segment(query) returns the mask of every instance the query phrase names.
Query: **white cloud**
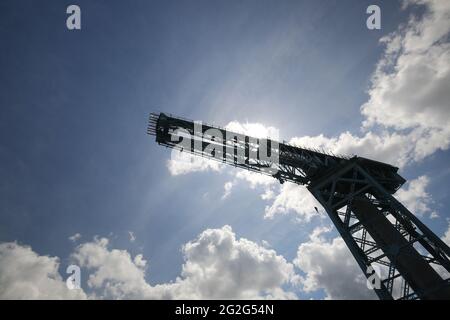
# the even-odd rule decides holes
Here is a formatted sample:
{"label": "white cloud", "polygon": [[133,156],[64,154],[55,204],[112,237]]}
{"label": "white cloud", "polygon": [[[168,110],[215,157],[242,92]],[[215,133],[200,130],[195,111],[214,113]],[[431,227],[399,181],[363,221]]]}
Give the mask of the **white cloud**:
{"label": "white cloud", "polygon": [[423,19],[411,18],[406,26],[382,39],[387,48],[383,59],[379,62],[378,67],[374,75],[374,81],[369,93],[371,98],[362,108],[362,112],[367,118],[367,124],[378,123],[404,129],[416,126],[424,126],[428,128],[443,128],[450,122],[450,113],[448,109],[450,78],[450,54],[447,36],[450,30],[450,3],[445,0],[433,0],[419,1],[415,0],[408,3],[425,5],[426,12]]}
{"label": "white cloud", "polygon": [[[267,201],[271,201],[271,204],[266,206],[264,218],[272,218],[279,214],[287,214],[291,212],[296,212],[298,221],[309,221],[317,213],[313,208],[321,206],[305,187],[287,182],[279,187],[279,181],[270,176],[240,169],[230,169],[230,172],[234,178],[232,181],[229,181],[224,184],[224,193],[221,199],[226,199],[231,193],[233,187],[240,181],[247,183],[252,190],[260,187],[264,188],[261,198]],[[270,130],[264,130],[258,125],[259,130],[265,132]],[[233,122],[235,127],[239,125],[237,122]],[[273,188],[278,189],[278,193],[274,191]],[[194,170],[192,166],[189,170]]]}
{"label": "white cloud", "polygon": [[232,121],[225,126],[225,129],[234,132],[258,138],[270,138],[279,141],[279,131],[277,128],[270,126],[266,126],[260,123],[241,123],[237,121]]}
{"label": "white cloud", "polygon": [[[182,249],[184,260],[181,275],[173,281],[152,286],[146,279],[147,262],[141,253],[132,257],[127,250],[111,249],[107,238],[96,238],[91,242],[81,243],[70,256],[72,262],[82,267],[82,275],[86,275],[90,298],[125,299],[220,299],[224,298],[243,299],[293,299],[297,297],[294,293],[284,290],[283,286],[289,284],[295,276],[293,265],[273,250],[243,238],[238,239],[229,225],[218,229],[206,229],[195,239],[185,244]],[[82,299],[88,297],[83,290],[69,290],[59,272],[59,259],[55,257],[40,256],[29,247],[11,243],[1,243],[0,248],[0,299]]]}
{"label": "white cloud", "polygon": [[429,183],[429,178],[426,176],[421,176],[416,179],[409,181],[406,186],[403,186],[402,189],[398,190],[396,194],[396,198],[407,208],[413,213],[420,216],[427,214],[432,218],[436,218],[438,217],[437,213],[430,208],[430,206],[433,202],[432,198],[430,194],[425,191]]}
{"label": "white cloud", "polygon": [[215,171],[220,171],[224,165],[216,161],[201,157],[192,155],[185,152],[181,152],[177,150],[172,150],[171,154],[171,158],[167,162],[167,166],[171,175],[181,175],[190,173],[194,172]]}
{"label": "white cloud", "polygon": [[327,241],[322,235],[332,229],[325,227],[319,227],[314,230],[311,235],[309,241],[304,243],[299,246],[296,258],[293,263],[306,274],[299,282],[305,292],[313,292],[322,289],[325,291],[327,299],[376,299],[375,293],[366,287],[366,279],[356,263],[348,248],[340,237]]}
{"label": "white cloud", "polygon": [[[167,161],[167,166],[171,175],[181,175],[194,172],[213,171],[220,171],[224,166],[220,163],[210,159],[192,155],[188,153],[176,150],[172,150],[171,155],[171,159]],[[232,121],[225,126],[225,128],[231,131],[248,135],[260,138],[265,138],[269,137],[278,140],[279,134],[278,129],[258,123],[240,123],[236,121]]]}
{"label": "white cloud", "polygon": [[104,238],[97,239],[92,242],[81,244],[72,255],[72,259],[89,271],[88,286],[96,292],[96,297],[102,298],[125,299],[210,299],[232,298],[237,299],[272,298],[296,298],[295,294],[283,290],[282,286],[289,283],[295,275],[292,264],[287,261],[273,250],[266,248],[244,238],[237,239],[235,234],[229,226],[225,226],[219,229],[208,229],[202,232],[196,239],[185,244],[182,250],[185,261],[182,267],[182,273],[175,281],[152,286],[145,280],[145,272],[147,264],[142,255],[138,255],[133,258],[126,250],[108,249],[108,240]]}
{"label": "white cloud", "polygon": [[181,278],[178,282],[181,290],[177,293],[183,297],[210,298],[214,299],[223,298],[253,299],[258,298],[295,298],[294,294],[281,289],[282,285],[288,283],[294,275],[293,266],[273,250],[265,248],[253,242],[243,238],[237,239],[230,226],[225,226],[220,229],[209,229],[202,232],[197,239],[186,244],[183,248],[185,259]]}
{"label": "white cloud", "polygon": [[280,191],[273,201],[271,205],[266,206],[265,211],[265,218],[272,218],[278,214],[286,214],[292,211],[296,213],[299,221],[310,221],[312,217],[318,215],[314,208],[321,206],[318,202],[306,188],[306,187],[297,185],[286,181],[280,188]]}
{"label": "white cloud", "polygon": [[440,149],[448,149],[450,142],[450,109],[448,105],[450,98],[450,45],[448,41],[448,35],[450,31],[450,2],[446,0],[416,0],[408,1],[408,5],[419,4],[425,6],[426,11],[422,19],[411,17],[407,25],[381,40],[386,46],[384,57],[380,61],[373,76],[372,86],[369,91],[369,100],[361,108],[362,113],[366,118],[363,125],[368,128],[376,124],[397,129],[414,129],[415,134],[414,159],[419,160]]}
{"label": "white cloud", "polygon": [[69,240],[73,242],[74,242],[78,241],[81,237],[81,234],[79,233],[75,233],[75,234],[69,237]]}
{"label": "white cloud", "polygon": [[58,270],[60,264],[58,257],[41,256],[37,254],[29,247],[10,242],[10,243],[0,243],[0,299],[85,299],[87,295],[81,290],[69,290],[64,280],[59,273]]}
{"label": "white cloud", "polygon": [[235,173],[235,177],[240,180],[247,182],[250,186],[250,188],[254,189],[259,186],[268,187],[275,184],[278,184],[278,181],[274,178],[270,176],[250,171],[249,171],[238,169]]}
{"label": "white cloud", "polygon": [[156,290],[149,285],[145,280],[145,272],[146,262],[141,255],[137,255],[133,258],[126,250],[108,249],[109,240],[105,238],[97,238],[92,242],[84,243],[77,247],[75,251],[71,256],[72,260],[76,262],[79,266],[86,269],[89,275],[87,283],[90,288],[94,290],[96,297],[100,298],[117,299],[131,299],[154,298],[158,297]]}
{"label": "white cloud", "polygon": [[290,141],[291,144],[301,147],[323,149],[338,155],[357,155],[393,164],[401,167],[411,160],[411,154],[414,146],[411,142],[411,135],[407,136],[395,133],[390,133],[386,132],[379,134],[368,132],[361,137],[356,136],[349,132],[342,133],[337,137],[329,138],[323,135],[313,136],[294,137]]}

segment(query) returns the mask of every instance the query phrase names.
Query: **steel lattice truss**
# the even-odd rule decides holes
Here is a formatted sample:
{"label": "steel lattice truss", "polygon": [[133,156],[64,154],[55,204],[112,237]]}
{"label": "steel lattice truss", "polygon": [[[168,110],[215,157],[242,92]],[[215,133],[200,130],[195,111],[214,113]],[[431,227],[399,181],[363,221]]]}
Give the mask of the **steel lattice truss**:
{"label": "steel lattice truss", "polygon": [[374,288],[380,299],[415,299],[419,298],[432,299],[449,298],[449,280],[444,280],[439,273],[448,275],[450,268],[450,248],[420,221],[377,182],[360,164],[356,157],[331,174],[311,184],[308,188],[325,209],[364,273],[368,270],[369,266],[379,265],[381,285],[379,289]]}
{"label": "steel lattice truss", "polygon": [[[398,168],[379,162],[356,156],[351,158],[299,147],[266,139],[259,139],[228,131],[223,128],[204,124],[200,126],[189,120],[161,113],[150,115],[148,133],[155,136],[158,144],[225,163],[248,170],[272,176],[282,183],[287,181],[306,186],[324,208],[365,275],[371,280],[375,278],[373,271],[377,270],[378,277],[372,286],[380,299],[450,299],[450,248],[415,216],[392,196],[405,181],[397,172]],[[277,161],[261,157],[260,151],[264,144]]]}

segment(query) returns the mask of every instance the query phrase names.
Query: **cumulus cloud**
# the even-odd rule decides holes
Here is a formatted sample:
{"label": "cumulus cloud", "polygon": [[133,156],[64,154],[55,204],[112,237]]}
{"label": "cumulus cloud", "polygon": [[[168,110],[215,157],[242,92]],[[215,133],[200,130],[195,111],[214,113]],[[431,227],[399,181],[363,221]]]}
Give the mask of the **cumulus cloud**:
{"label": "cumulus cloud", "polygon": [[339,155],[357,155],[393,164],[402,167],[411,160],[411,153],[413,149],[413,144],[411,144],[411,136],[407,136],[396,133],[390,133],[386,131],[384,133],[376,134],[372,132],[368,132],[360,137],[349,132],[345,132],[336,137],[327,137],[321,134],[317,136],[311,136],[295,137],[290,140],[290,143],[296,146],[302,147],[323,149]]}
{"label": "cumulus cloud", "polygon": [[450,3],[445,0],[416,0],[408,1],[408,5],[425,4],[425,13],[423,18],[412,17],[406,26],[385,37],[381,41],[386,44],[385,54],[379,63],[373,78],[373,84],[369,91],[370,99],[362,108],[362,112],[366,117],[365,125],[369,126],[376,123],[401,129],[416,127],[441,130],[447,129],[450,119],[450,112],[448,106],[450,99],[450,48],[447,36],[450,30]]}
{"label": "cumulus cloud", "polygon": [[299,246],[294,264],[306,274],[299,282],[305,292],[311,292],[323,289],[325,291],[327,299],[376,299],[375,293],[366,287],[366,278],[359,268],[349,250],[341,238],[335,238],[329,241],[322,235],[332,229],[328,227],[319,227],[314,230],[310,236],[310,240],[304,243]]}
{"label": "cumulus cloud", "polygon": [[239,170],[235,172],[235,177],[240,180],[247,182],[249,184],[250,188],[254,189],[259,186],[266,187],[268,187],[275,184],[278,184],[278,181],[274,178],[270,176],[250,171],[240,170],[239,168]]}
{"label": "cumulus cloud", "polygon": [[271,205],[266,206],[264,218],[272,218],[276,215],[281,214],[286,214],[290,212],[295,212],[299,221],[309,222],[313,217],[318,215],[314,208],[321,206],[318,202],[306,188],[289,182],[286,182],[281,186],[278,194],[274,199]]}
{"label": "cumulus cloud", "polygon": [[266,298],[296,298],[295,294],[283,290],[282,285],[288,283],[294,275],[293,265],[287,262],[284,257],[277,255],[275,251],[262,246],[243,238],[237,239],[230,226],[225,226],[220,229],[207,229],[197,239],[186,244],[183,248],[185,259],[182,271],[181,278],[177,281],[180,286],[178,294],[182,297],[211,298],[234,298],[243,299]]}
{"label": "cumulus cloud", "polygon": [[232,121],[225,126],[225,129],[234,132],[258,138],[268,138],[279,141],[279,130],[272,126],[266,126],[260,123],[242,123],[238,121]]}
{"label": "cumulus cloud", "polygon": [[264,200],[269,200],[274,197],[274,193],[272,189],[274,185],[278,184],[277,180],[270,176],[257,173],[251,171],[247,171],[239,169],[235,171],[229,171],[233,177],[233,181],[229,181],[224,184],[224,194],[221,199],[227,198],[231,192],[233,186],[241,182],[246,183],[251,189],[262,188],[265,190],[261,197]]}
{"label": "cumulus cloud", "polygon": [[72,258],[91,272],[87,284],[104,298],[165,299],[217,299],[226,298],[241,299],[270,298],[295,298],[295,295],[282,289],[283,284],[287,284],[294,275],[293,266],[273,250],[268,249],[244,238],[237,239],[235,234],[229,226],[225,226],[219,229],[208,229],[204,231],[194,240],[189,242],[183,246],[182,251],[185,261],[182,267],[181,275],[173,282],[152,286],[145,280],[145,272],[147,264],[142,255],[138,255],[133,259],[126,250],[108,249],[108,242],[106,238],[97,239],[93,242],[86,243],[78,247]]}
{"label": "cumulus cloud", "polygon": [[278,181],[272,177],[245,170],[238,170],[233,172],[234,178],[233,182],[226,182],[224,186],[225,192],[222,198],[224,199],[229,196],[232,186],[240,181],[247,183],[251,189],[264,188],[260,198],[271,203],[265,206],[264,218],[271,219],[278,215],[283,215],[291,213],[296,214],[296,218],[298,222],[309,222],[313,217],[319,215],[314,207],[321,207],[318,202],[304,186],[300,186],[289,182],[287,182],[280,186]]}
{"label": "cumulus cloud", "polygon": [[448,149],[450,142],[450,109],[447,104],[450,99],[450,45],[448,41],[448,35],[450,31],[450,3],[445,0],[411,0],[406,5],[424,5],[425,12],[422,18],[411,17],[406,25],[381,40],[386,46],[385,54],[378,64],[372,80],[372,85],[369,91],[369,100],[361,108],[362,113],[366,118],[363,126],[368,127],[376,125],[398,129],[412,129],[416,138],[414,142],[414,159],[419,160],[440,149]]}
{"label": "cumulus cloud", "polygon": [[436,218],[438,217],[437,213],[430,208],[430,205],[434,202],[431,196],[426,190],[429,183],[429,178],[426,176],[421,176],[416,179],[409,181],[406,186],[403,186],[402,189],[398,190],[396,194],[396,198],[406,207],[413,213],[419,216],[423,216],[427,214],[432,218]]}
{"label": "cumulus cloud", "polygon": [[[182,248],[184,259],[181,275],[172,282],[152,285],[146,279],[148,264],[142,254],[133,256],[126,250],[110,248],[108,238],[96,238],[92,241],[80,244],[70,256],[71,261],[82,268],[82,274],[87,274],[88,296],[92,298],[119,299],[289,299],[295,299],[297,295],[284,289],[295,277],[293,265],[273,250],[244,238],[237,238],[231,227],[227,225],[219,229],[206,229],[195,239],[185,244]],[[88,298],[84,290],[69,290],[58,270],[59,260],[55,257],[40,256],[29,247],[19,245],[15,243],[2,243],[0,247],[0,299],[77,299]]]}
{"label": "cumulus cloud", "polygon": [[81,289],[69,290],[66,284],[58,270],[60,263],[58,257],[41,256],[34,252],[30,247],[20,245],[16,243],[11,242],[0,244],[0,299],[85,299],[86,295]]}
{"label": "cumulus cloud", "polygon": [[215,171],[220,171],[224,165],[216,161],[196,156],[190,154],[185,152],[181,152],[177,150],[172,150],[171,154],[171,158],[167,162],[167,167],[171,175],[182,175],[194,172]]}
{"label": "cumulus cloud", "polygon": [[96,238],[94,241],[80,244],[70,258],[81,267],[88,271],[89,276],[87,282],[89,288],[94,289],[95,296],[99,298],[116,299],[131,299],[156,298],[157,296],[154,289],[145,281],[145,274],[146,262],[142,255],[138,255],[133,258],[126,250],[110,249],[108,247],[109,242],[107,238]]}

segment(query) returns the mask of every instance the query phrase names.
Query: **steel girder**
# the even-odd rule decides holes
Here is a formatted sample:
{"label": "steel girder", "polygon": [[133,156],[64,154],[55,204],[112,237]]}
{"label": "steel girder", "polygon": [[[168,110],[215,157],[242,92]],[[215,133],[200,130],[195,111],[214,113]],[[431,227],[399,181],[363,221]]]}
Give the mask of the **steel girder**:
{"label": "steel girder", "polygon": [[368,278],[372,276],[371,270],[380,270],[379,278],[379,286],[372,286],[380,299],[450,299],[450,283],[448,278],[450,271],[450,248],[423,224],[388,192],[355,160],[348,163],[338,170],[311,183],[307,188],[323,206],[363,272]]}

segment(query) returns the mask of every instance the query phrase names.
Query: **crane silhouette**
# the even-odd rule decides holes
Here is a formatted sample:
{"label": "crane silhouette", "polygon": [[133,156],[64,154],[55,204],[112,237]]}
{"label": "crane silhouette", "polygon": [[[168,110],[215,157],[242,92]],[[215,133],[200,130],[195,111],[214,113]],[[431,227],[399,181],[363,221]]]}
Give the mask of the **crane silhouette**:
{"label": "crane silhouette", "polygon": [[390,300],[395,299],[450,299],[450,248],[392,195],[407,181],[398,174],[398,168],[388,164],[357,156],[348,157],[308,148],[302,148],[268,139],[260,139],[227,130],[223,128],[197,122],[163,113],[150,113],[147,133],[154,136],[157,143],[164,146],[225,163],[233,166],[274,177],[282,184],[286,181],[306,186],[323,207],[361,269],[369,280],[373,275],[373,269],[382,271],[377,276],[379,280],[372,288],[380,299]]}

